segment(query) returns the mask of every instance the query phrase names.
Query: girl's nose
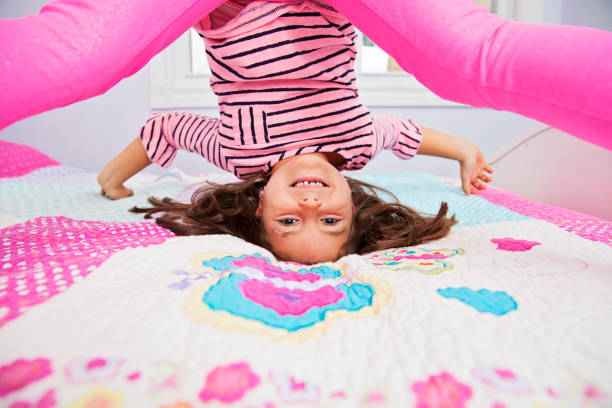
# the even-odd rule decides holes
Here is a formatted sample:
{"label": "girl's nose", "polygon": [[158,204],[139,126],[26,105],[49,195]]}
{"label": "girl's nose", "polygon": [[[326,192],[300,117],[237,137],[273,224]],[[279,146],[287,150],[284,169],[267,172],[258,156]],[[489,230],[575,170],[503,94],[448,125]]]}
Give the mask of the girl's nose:
{"label": "girl's nose", "polygon": [[321,203],[317,195],[313,193],[307,192],[300,200],[300,205],[308,207],[317,207],[321,205]]}

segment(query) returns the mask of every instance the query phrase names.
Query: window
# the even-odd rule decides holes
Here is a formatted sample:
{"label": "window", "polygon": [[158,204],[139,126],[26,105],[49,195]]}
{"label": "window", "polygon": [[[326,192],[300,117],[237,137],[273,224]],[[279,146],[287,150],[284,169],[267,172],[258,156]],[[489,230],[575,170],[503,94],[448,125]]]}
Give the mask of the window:
{"label": "window", "polygon": [[[208,108],[217,106],[217,99],[209,85],[210,73],[206,61],[203,44],[199,36],[191,29],[165,50],[153,59],[151,63],[150,106],[155,109],[190,108]],[[360,34],[358,41],[358,59],[355,64],[358,78],[357,84],[361,101],[365,106],[461,106],[453,102],[443,100],[429,91],[412,76],[403,72],[390,57],[367,38]],[[506,18],[527,22],[542,22],[543,0],[474,0],[480,5]]]}

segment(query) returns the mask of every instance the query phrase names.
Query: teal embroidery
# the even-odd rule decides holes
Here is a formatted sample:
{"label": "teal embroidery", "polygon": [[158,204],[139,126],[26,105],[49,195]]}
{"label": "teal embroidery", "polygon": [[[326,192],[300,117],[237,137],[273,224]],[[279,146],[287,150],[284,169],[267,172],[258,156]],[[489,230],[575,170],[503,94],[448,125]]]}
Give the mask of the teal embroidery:
{"label": "teal embroidery", "polygon": [[492,292],[486,289],[482,289],[475,291],[467,287],[455,288],[448,288],[444,289],[438,289],[437,292],[442,296],[448,298],[453,298],[462,301],[482,313],[491,313],[498,316],[503,315],[518,308],[517,302],[509,295],[505,292],[501,291]]}
{"label": "teal embroidery", "polygon": [[322,307],[313,307],[301,315],[280,314],[274,309],[247,299],[240,290],[240,283],[248,279],[247,277],[238,273],[233,273],[221,279],[207,291],[202,300],[213,310],[223,310],[241,317],[260,321],[269,326],[285,329],[289,331],[295,331],[315,324],[324,320],[327,312],[342,309],[350,311],[355,311],[372,304],[374,292],[371,286],[359,283],[354,283],[349,286],[343,284],[339,285],[334,289],[343,293],[342,299],[334,303],[328,304]]}

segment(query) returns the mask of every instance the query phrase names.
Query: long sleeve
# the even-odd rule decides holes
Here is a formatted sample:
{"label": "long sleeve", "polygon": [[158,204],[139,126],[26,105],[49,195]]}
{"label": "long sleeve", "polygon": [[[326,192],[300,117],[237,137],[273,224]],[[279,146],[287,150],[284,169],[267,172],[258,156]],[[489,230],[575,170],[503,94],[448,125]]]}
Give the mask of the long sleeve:
{"label": "long sleeve", "polygon": [[410,159],[416,155],[421,143],[422,135],[420,128],[410,119],[405,119],[390,115],[382,115],[378,114],[373,116],[373,132],[375,139],[375,149],[373,157],[377,155],[383,150],[392,150],[395,155],[403,159]]}
{"label": "long sleeve", "polygon": [[163,114],[159,113],[153,115],[142,127],[140,133],[140,138],[147,155],[151,161],[165,168],[170,166],[179,150],[183,150],[200,155],[212,163],[219,150],[218,129],[220,120],[196,114],[177,112]]}
{"label": "long sleeve", "polygon": [[473,0],[329,0],[329,4],[336,8],[367,36],[396,59],[401,67],[442,98],[471,105],[510,111],[538,120],[595,144],[612,150],[612,33],[584,27],[517,23],[503,19],[476,5]]}

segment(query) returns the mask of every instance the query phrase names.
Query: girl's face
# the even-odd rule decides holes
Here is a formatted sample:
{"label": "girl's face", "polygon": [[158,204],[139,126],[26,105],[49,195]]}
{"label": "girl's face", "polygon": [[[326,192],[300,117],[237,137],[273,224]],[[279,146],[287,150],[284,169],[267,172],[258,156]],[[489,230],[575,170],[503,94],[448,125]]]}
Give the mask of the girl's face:
{"label": "girl's face", "polygon": [[274,166],[271,177],[261,195],[256,215],[261,217],[267,237],[275,254],[285,260],[309,264],[336,260],[342,255],[341,250],[348,238],[351,229],[354,210],[350,189],[346,180],[336,168],[329,163],[325,155],[320,153],[313,153],[294,156],[286,159]]}

